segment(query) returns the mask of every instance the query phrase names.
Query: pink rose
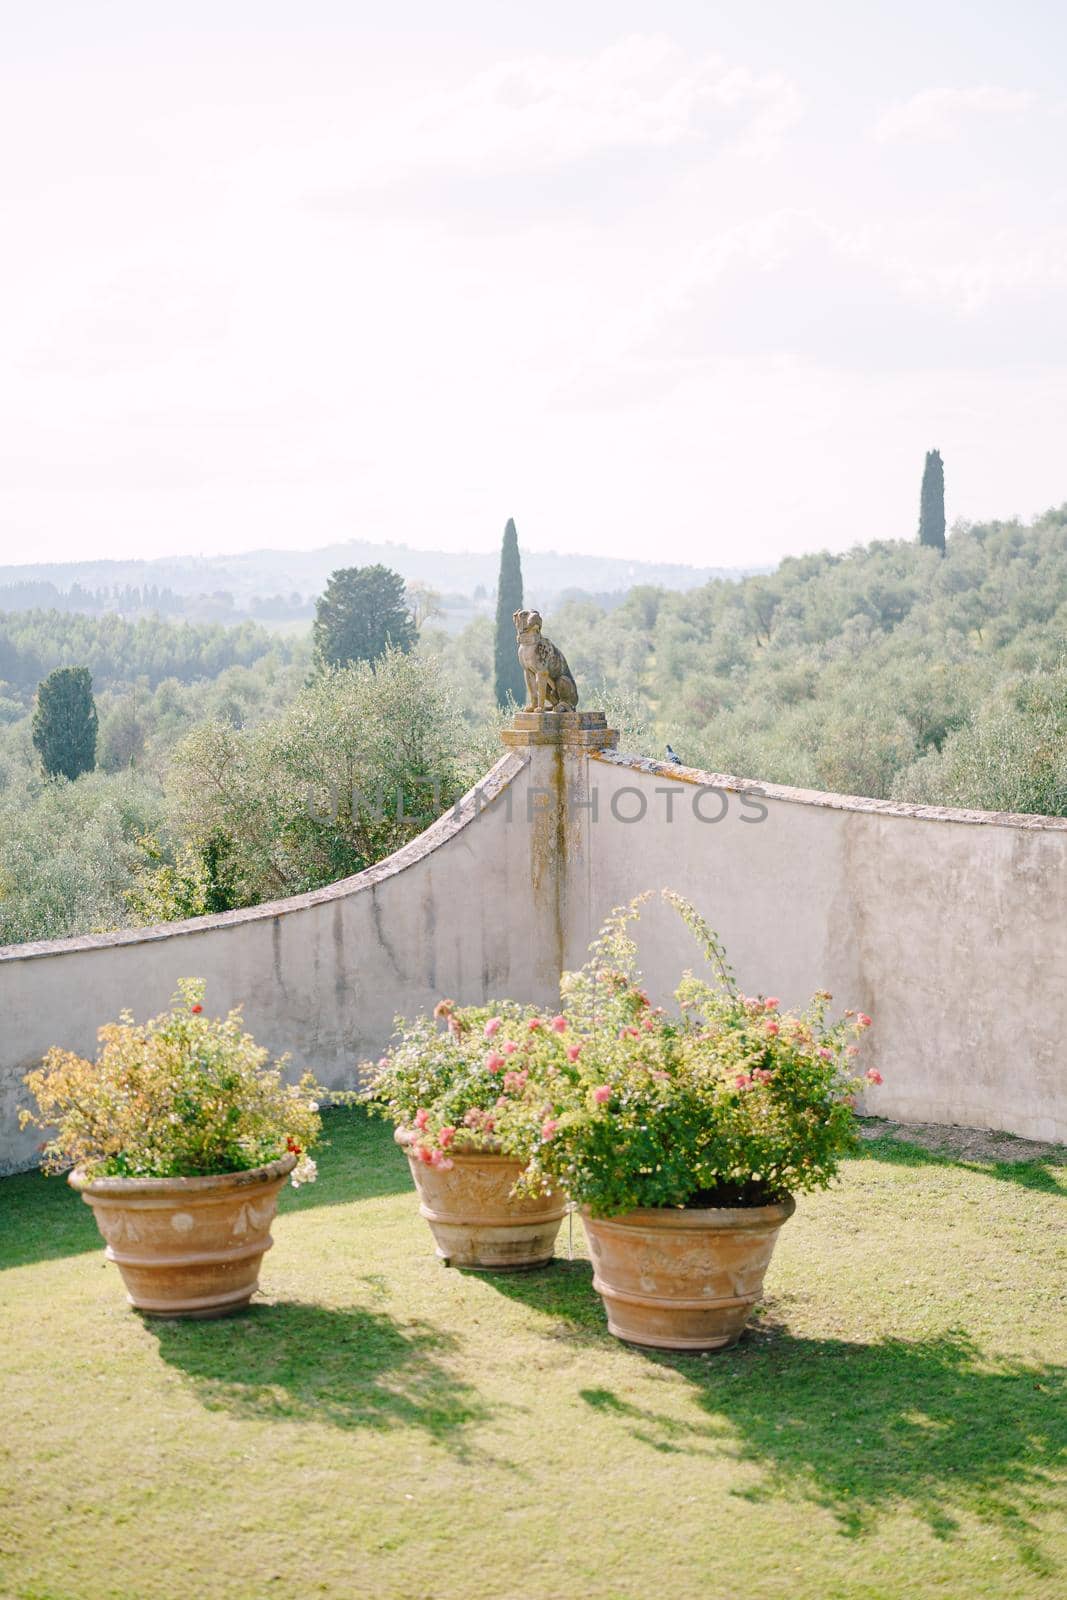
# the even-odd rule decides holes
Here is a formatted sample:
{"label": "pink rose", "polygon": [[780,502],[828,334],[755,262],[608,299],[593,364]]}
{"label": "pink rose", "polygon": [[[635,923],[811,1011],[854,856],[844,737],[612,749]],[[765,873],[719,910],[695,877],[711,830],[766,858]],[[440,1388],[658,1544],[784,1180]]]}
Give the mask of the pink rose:
{"label": "pink rose", "polygon": [[832,1052],[829,1048],[823,1047],[818,1050],[817,1053],[820,1059],[828,1061],[832,1059]]}
{"label": "pink rose", "polygon": [[567,1047],[566,1053],[568,1060],[573,1063],[578,1061],[581,1051],[581,1046],[576,1044]]}
{"label": "pink rose", "polygon": [[600,1085],[594,1089],[593,1094],[594,1101],[598,1105],[604,1105],[611,1099],[612,1093],[611,1087],[607,1085]]}
{"label": "pink rose", "polygon": [[770,1070],[762,1068],[758,1068],[753,1070],[752,1077],[754,1080],[764,1084],[768,1083],[772,1080],[773,1074]]}
{"label": "pink rose", "polygon": [[738,1074],[735,1079],[735,1086],[739,1089],[747,1089],[751,1084],[751,1078],[746,1074]]}
{"label": "pink rose", "polygon": [[455,1137],[456,1130],[454,1126],[448,1125],[441,1128],[438,1137],[438,1142],[441,1149],[447,1149]]}
{"label": "pink rose", "polygon": [[568,1025],[566,1019],[563,1015],[556,1015],[551,1020],[551,1028],[558,1033],[566,1031]]}
{"label": "pink rose", "polygon": [[492,1074],[498,1073],[505,1066],[505,1057],[496,1051],[490,1051],[485,1058],[485,1066],[487,1071]]}
{"label": "pink rose", "polygon": [[425,1129],[428,1123],[429,1118],[429,1114],[428,1110],[420,1108],[416,1113],[414,1123],[417,1130],[421,1131]]}
{"label": "pink rose", "polygon": [[866,1029],[872,1026],[872,1019],[867,1015],[861,1012],[857,1015],[856,1022],[856,1026],[862,1029]]}
{"label": "pink rose", "polygon": [[548,1118],[542,1123],[541,1136],[542,1141],[546,1142],[552,1139],[558,1128],[558,1120],[550,1118]]}
{"label": "pink rose", "polygon": [[884,1081],[880,1072],[874,1068],[869,1068],[866,1073],[866,1078],[872,1085],[881,1085]]}
{"label": "pink rose", "polygon": [[852,1045],[848,1045],[845,1052],[848,1057],[855,1057],[859,1052],[858,1046]]}
{"label": "pink rose", "polygon": [[764,1005],[766,1010],[771,1011],[777,1009],[780,1004],[780,1000],[776,997],[769,997],[765,1000]]}
{"label": "pink rose", "polygon": [[484,1030],[484,1035],[486,1039],[492,1039],[499,1030],[502,1025],[502,1019],[499,1017],[493,1017],[486,1022]]}
{"label": "pink rose", "polygon": [[378,1064],[379,1069],[384,1071],[389,1065],[389,1059],[386,1055],[379,1059]]}
{"label": "pink rose", "polygon": [[765,1030],[767,1034],[773,1037],[780,1033],[780,1024],[776,1021],[770,1020],[765,1025]]}
{"label": "pink rose", "polygon": [[501,1047],[505,1055],[510,1055],[516,1052],[519,1048],[518,1044],[514,1041],[509,1040],[504,1042]]}
{"label": "pink rose", "polygon": [[528,1028],[531,1032],[539,1030],[543,1027],[543,1020],[535,1017],[530,1019],[528,1023]]}

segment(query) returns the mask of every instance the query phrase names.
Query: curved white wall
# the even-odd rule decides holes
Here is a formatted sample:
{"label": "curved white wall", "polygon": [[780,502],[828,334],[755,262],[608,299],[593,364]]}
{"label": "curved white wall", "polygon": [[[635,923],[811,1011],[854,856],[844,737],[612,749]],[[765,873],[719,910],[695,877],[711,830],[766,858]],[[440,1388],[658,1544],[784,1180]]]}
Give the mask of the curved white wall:
{"label": "curved white wall", "polygon": [[165,1008],[180,976],[204,976],[209,1008],[221,1012],[241,1003],[250,1033],[275,1054],[291,1052],[293,1073],[309,1068],[329,1087],[353,1087],[360,1061],[379,1056],[392,1031],[394,1014],[431,1008],[444,993],[471,1001],[510,991],[549,1001],[559,988],[556,945],[532,944],[517,910],[530,897],[529,829],[509,826],[505,807],[511,791],[513,815],[521,812],[528,762],[519,753],[506,755],[481,783],[479,799],[468,797],[402,851],[357,876],[312,893],[256,908],[129,932],[0,949],[0,1174],[33,1166],[40,1132],[18,1129],[17,1109],[29,1101],[21,1079],[53,1043],[92,1058],[97,1027],[127,1007],[142,1019]]}
{"label": "curved white wall", "polygon": [[[722,936],[742,987],[801,1004],[820,986],[832,990],[837,1005],[867,1011],[876,1022],[864,1045],[864,1062],[883,1072],[884,1086],[867,1094],[865,1110],[906,1121],[951,1122],[1006,1130],[1033,1139],[1067,1142],[1067,820],[915,807],[752,784],[605,753],[589,758],[584,782],[598,793],[598,816],[577,843],[575,870],[584,874],[585,925],[575,915],[569,927],[568,964],[578,961],[591,929],[606,910],[646,888],[674,887],[691,899]],[[645,970],[660,998],[672,989],[681,970],[702,960],[687,930],[667,907],[649,911],[639,938]],[[720,822],[701,822],[692,804],[702,785],[718,785],[728,809]],[[724,802],[703,792],[697,806],[704,816],[716,817]],[[617,819],[640,810],[640,798],[623,790],[639,790],[648,804],[644,821],[628,824]],[[760,789],[767,818],[754,822],[753,790]]]}
{"label": "curved white wall", "polygon": [[[886,1078],[865,1108],[904,1120],[957,1122],[1067,1143],[1067,1099],[1062,1042],[1067,1035],[1067,821],[906,807],[759,785],[540,739],[535,733],[527,748],[513,748],[462,804],[391,859],[326,889],[254,909],[145,930],[0,949],[0,1174],[33,1165],[37,1136],[16,1128],[24,1075],[53,1043],[91,1056],[97,1027],[127,1006],[142,1018],[165,1006],[180,976],[203,975],[213,1011],[241,1003],[255,1038],[334,1087],[353,1085],[359,1063],[382,1052],[397,1012],[413,1014],[447,994],[468,1002],[506,995],[550,1004],[562,965],[577,965],[605,912],[646,888],[674,887],[689,897],[722,934],[742,985],[799,1004],[817,987],[830,987],[838,1004],[869,1011],[876,1023],[864,1051]],[[701,960],[685,928],[658,905],[644,917],[640,938],[646,974],[658,998],[667,998],[683,968]]]}

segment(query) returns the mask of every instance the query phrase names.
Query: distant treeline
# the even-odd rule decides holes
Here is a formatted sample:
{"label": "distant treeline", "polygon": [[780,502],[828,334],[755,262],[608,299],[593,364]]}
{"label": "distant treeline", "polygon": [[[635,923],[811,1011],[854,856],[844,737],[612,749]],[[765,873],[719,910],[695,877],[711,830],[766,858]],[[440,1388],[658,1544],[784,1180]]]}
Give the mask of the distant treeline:
{"label": "distant treeline", "polygon": [[129,584],[90,589],[75,581],[65,590],[48,581],[25,581],[0,585],[0,614],[43,610],[90,615],[152,616],[199,621],[237,621],[244,615],[267,620],[282,620],[310,617],[314,610],[314,599],[297,593],[268,595],[250,598],[246,613],[239,610],[233,594],[224,589],[194,594],[180,594],[170,588],[149,584],[141,586]]}
{"label": "distant treeline", "polygon": [[130,620],[111,612],[96,617],[50,609],[0,614],[0,684],[8,686],[2,692],[25,699],[33,696],[39,681],[57,666],[88,666],[96,690],[124,688],[143,682],[151,689],[168,678],[184,684],[215,677],[231,666],[247,667],[270,652],[286,657],[286,644],[252,621],[233,626],[216,623],[161,622],[150,618]]}

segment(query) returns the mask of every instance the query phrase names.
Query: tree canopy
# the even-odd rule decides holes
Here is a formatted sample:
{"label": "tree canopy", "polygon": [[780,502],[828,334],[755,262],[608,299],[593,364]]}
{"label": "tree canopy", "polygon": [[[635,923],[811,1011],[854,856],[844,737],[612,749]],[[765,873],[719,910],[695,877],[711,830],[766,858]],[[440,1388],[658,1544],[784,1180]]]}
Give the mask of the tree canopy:
{"label": "tree canopy", "polygon": [[54,670],[38,687],[32,725],[32,739],[48,777],[64,777],[72,781],[95,767],[98,720],[90,673],[86,667],[65,667]]}
{"label": "tree canopy", "polygon": [[356,662],[375,662],[390,648],[408,652],[416,643],[417,629],[406,599],[404,579],[383,565],[339,569],[331,575],[325,592],[317,602],[313,634],[316,661],[321,668],[346,666]]}

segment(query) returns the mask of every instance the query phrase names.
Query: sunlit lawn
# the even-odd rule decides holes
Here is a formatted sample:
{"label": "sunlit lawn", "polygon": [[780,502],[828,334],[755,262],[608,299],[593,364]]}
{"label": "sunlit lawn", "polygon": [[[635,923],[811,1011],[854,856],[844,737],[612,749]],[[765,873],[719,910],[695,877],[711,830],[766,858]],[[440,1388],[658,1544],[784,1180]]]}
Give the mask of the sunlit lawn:
{"label": "sunlit lawn", "polygon": [[622,1346],[607,1335],[577,1223],[571,1261],[566,1223],[552,1268],[524,1277],[462,1275],[438,1265],[389,1130],[354,1113],[332,1115],[316,1188],[286,1195],[254,1311],[224,1322],[146,1322],[127,1310],[116,1269],[106,1266],[90,1212],[59,1180],[29,1176],[0,1182],[0,1502],[0,1594],[7,1600],[190,1600],[282,1594],[492,1600],[716,1600],[720,1597],[1063,1596],[1067,1550],[1065,1168],[1054,1164],[966,1165],[882,1140],[851,1164],[834,1192],[804,1200],[780,1238],[761,1319],[736,1351],[707,1357],[658,1356]]}

